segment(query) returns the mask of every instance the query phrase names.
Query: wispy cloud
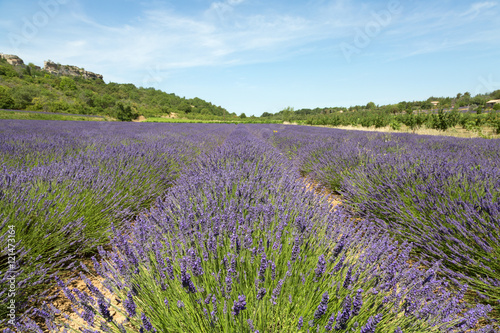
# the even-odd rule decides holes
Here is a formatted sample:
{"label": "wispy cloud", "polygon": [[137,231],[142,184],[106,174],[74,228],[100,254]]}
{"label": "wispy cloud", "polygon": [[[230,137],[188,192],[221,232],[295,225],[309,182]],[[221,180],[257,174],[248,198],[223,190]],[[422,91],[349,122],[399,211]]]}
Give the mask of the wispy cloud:
{"label": "wispy cloud", "polygon": [[497,2],[487,1],[485,2],[478,2],[471,5],[470,8],[461,14],[459,15],[462,17],[466,17],[475,18],[486,10],[490,9],[497,6]]}
{"label": "wispy cloud", "polygon": [[384,42],[387,48],[392,50],[392,60],[453,50],[466,50],[474,45],[493,45],[500,42],[500,36],[498,32],[500,28],[500,23],[497,19],[499,12],[496,2],[477,2],[465,8],[452,9],[439,3],[431,6],[427,3],[406,9],[400,21],[388,31]]}
{"label": "wispy cloud", "polygon": [[[247,14],[243,11],[238,11],[238,7],[245,2],[241,0],[229,0],[222,2],[215,2],[198,16],[189,16],[167,9],[145,10],[138,16],[137,21],[112,26],[98,22],[82,10],[73,9],[72,14],[60,28],[55,28],[50,33],[60,36],[64,41],[57,44],[57,55],[63,61],[78,57],[85,58],[87,63],[98,68],[111,65],[110,72],[120,73],[120,68],[128,70],[138,70],[153,63],[163,70],[205,66],[222,66],[272,61],[280,57],[285,57],[296,48],[315,41],[333,38],[339,34],[334,23],[313,20],[309,17],[284,13]],[[342,13],[338,12],[339,19]]]}

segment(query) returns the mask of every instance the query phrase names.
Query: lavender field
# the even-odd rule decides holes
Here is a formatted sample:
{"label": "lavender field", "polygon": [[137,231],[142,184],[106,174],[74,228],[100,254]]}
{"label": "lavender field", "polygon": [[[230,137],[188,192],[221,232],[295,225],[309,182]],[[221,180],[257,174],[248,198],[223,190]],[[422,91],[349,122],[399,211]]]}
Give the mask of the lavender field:
{"label": "lavender field", "polygon": [[[198,124],[112,123],[0,120],[0,244],[3,250],[0,259],[0,325],[4,332],[295,332],[497,332],[500,310],[500,228],[499,224],[500,146],[498,141],[359,132],[298,126]],[[54,304],[53,289],[60,290],[81,319],[78,329]],[[333,207],[329,197],[310,187],[316,183],[341,197],[342,205]],[[80,290],[69,286],[71,273],[88,286]],[[91,259],[92,267],[82,263]]]}

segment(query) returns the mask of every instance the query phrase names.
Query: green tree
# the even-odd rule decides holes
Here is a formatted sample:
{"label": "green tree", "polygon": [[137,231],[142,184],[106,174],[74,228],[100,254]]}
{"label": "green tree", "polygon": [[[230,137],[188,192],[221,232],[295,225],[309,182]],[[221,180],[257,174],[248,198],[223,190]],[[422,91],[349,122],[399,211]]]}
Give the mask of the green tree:
{"label": "green tree", "polygon": [[500,103],[496,103],[495,105],[494,103],[493,110],[499,111],[500,109]]}
{"label": "green tree", "polygon": [[389,117],[386,116],[382,114],[378,114],[376,117],[374,122],[375,128],[381,128],[386,126],[389,125],[390,121]]}
{"label": "green tree", "polygon": [[374,102],[369,102],[368,104],[367,102],[366,109],[372,110],[376,108],[376,106]]}
{"label": "green tree", "polygon": [[178,106],[178,110],[186,113],[190,113],[192,110],[192,108],[187,101],[182,101]]}
{"label": "green tree", "polygon": [[117,102],[119,103],[116,103],[115,108],[116,118],[121,121],[130,121],[136,118],[133,113],[132,109],[130,105],[125,105],[121,102]]}
{"label": "green tree", "polygon": [[400,110],[398,106],[399,105],[390,105],[386,108],[386,112],[389,112],[393,114],[396,114],[400,112]]}
{"label": "green tree", "polygon": [[76,83],[75,82],[72,78],[68,77],[62,77],[59,86],[60,89],[64,91],[73,91],[77,89]]}
{"label": "green tree", "polygon": [[285,121],[290,121],[291,117],[294,112],[294,108],[289,106],[280,111],[280,112],[282,115],[282,119]]}
{"label": "green tree", "polygon": [[19,76],[19,75],[12,65],[8,64],[5,60],[1,59],[4,61],[0,62],[0,76],[12,77],[16,77]]}
{"label": "green tree", "polygon": [[436,115],[432,115],[432,120],[433,128],[438,130],[445,131],[450,127],[449,120],[447,114],[444,113],[443,109],[439,109],[438,114]]}
{"label": "green tree", "polygon": [[423,110],[428,110],[432,108],[432,104],[429,100],[424,102],[423,102],[421,106]]}
{"label": "green tree", "polygon": [[18,109],[23,110],[27,107],[32,104],[32,100],[36,97],[38,97],[39,91],[39,87],[32,85],[25,86],[18,86],[13,89],[11,95],[15,102],[15,108]]}
{"label": "green tree", "polygon": [[448,115],[448,123],[449,127],[454,127],[459,123],[461,115],[461,114],[455,107]]}
{"label": "green tree", "polygon": [[247,118],[247,117],[245,113],[241,113],[240,118],[243,119]]}
{"label": "green tree", "polygon": [[4,87],[5,86],[0,86],[0,109],[10,109],[14,108],[15,103],[10,93],[10,88]]}

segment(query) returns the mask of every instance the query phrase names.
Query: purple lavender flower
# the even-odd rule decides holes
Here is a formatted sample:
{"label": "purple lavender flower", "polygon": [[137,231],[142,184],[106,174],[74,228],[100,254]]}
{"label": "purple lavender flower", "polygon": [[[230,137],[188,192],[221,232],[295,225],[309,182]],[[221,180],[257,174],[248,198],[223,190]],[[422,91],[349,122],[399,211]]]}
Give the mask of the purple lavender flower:
{"label": "purple lavender flower", "polygon": [[340,253],[343,249],[345,245],[345,241],[347,237],[344,235],[343,234],[341,238],[339,241],[336,245],[334,249],[332,254],[334,259],[335,258],[340,254]]}
{"label": "purple lavender flower", "polygon": [[231,275],[227,275],[225,279],[226,287],[226,294],[229,295],[232,291],[232,280]]}
{"label": "purple lavender flower", "polygon": [[136,305],[133,299],[133,297],[130,291],[129,290],[127,297],[128,298],[124,300],[124,306],[127,312],[130,317],[135,317],[136,313]]}
{"label": "purple lavender flower", "polygon": [[170,279],[173,280],[175,279],[174,272],[173,273],[173,268],[171,259],[167,257],[166,259],[167,263],[167,268],[166,266],[167,272],[168,274]]}
{"label": "purple lavender flower", "polygon": [[121,322],[118,326],[118,328],[120,332],[121,333],[127,333],[126,329],[125,328]]}
{"label": "purple lavender flower", "polygon": [[298,235],[295,239],[294,244],[292,249],[291,260],[294,261],[297,259],[300,253],[300,238]]}
{"label": "purple lavender flower", "polygon": [[275,261],[271,261],[270,263],[271,267],[271,279],[274,280],[276,279],[276,266],[274,262]]}
{"label": "purple lavender flower", "polygon": [[211,316],[214,317],[216,316],[218,310],[217,305],[217,300],[215,295],[212,296],[212,301],[213,311],[211,312]]}
{"label": "purple lavender flower", "polygon": [[109,305],[103,298],[99,298],[98,301],[99,311],[102,316],[107,322],[111,322],[113,319],[109,311]]}
{"label": "purple lavender flower", "polygon": [[337,272],[341,270],[343,265],[343,263],[345,259],[345,255],[341,257],[338,263],[334,266],[333,271],[333,272]]}
{"label": "purple lavender flower", "polygon": [[282,286],[283,286],[284,280],[285,279],[280,279],[278,282],[278,283],[274,289],[273,290],[271,298],[271,302],[275,305],[278,303],[276,301],[280,294]]}
{"label": "purple lavender flower", "polygon": [[255,331],[254,324],[253,326],[253,321],[251,319],[247,319],[247,322],[249,326],[249,328],[251,332]]}
{"label": "purple lavender flower", "polygon": [[348,289],[351,282],[352,272],[352,266],[349,266],[343,285],[344,288],[347,289]]}
{"label": "purple lavender flower", "polygon": [[319,279],[323,274],[325,270],[326,262],[324,258],[324,255],[320,255],[322,256],[319,256],[317,266],[315,270],[316,278]]}
{"label": "purple lavender flower", "polygon": [[145,314],[144,311],[141,315],[141,319],[143,324],[143,327],[149,332],[156,332],[156,330],[152,325],[149,319]]}
{"label": "purple lavender flower", "polygon": [[362,295],[363,289],[358,289],[353,304],[352,312],[352,316],[355,316],[359,314],[361,308],[363,303],[362,299]]}
{"label": "purple lavender flower", "polygon": [[256,297],[258,299],[256,300],[261,300],[265,295],[267,291],[266,288],[263,287],[259,289]]}
{"label": "purple lavender flower", "polygon": [[244,295],[240,295],[239,294],[237,302],[235,299],[232,309],[232,313],[235,317],[236,316],[240,313],[239,312],[246,309],[246,296]]}
{"label": "purple lavender flower", "polygon": [[378,324],[382,318],[382,315],[380,314],[375,315],[377,316],[371,316],[368,320],[365,326],[362,327],[360,333],[375,333],[376,328]]}
{"label": "purple lavender flower", "polygon": [[85,308],[85,309],[82,314],[81,317],[89,326],[93,326],[94,325],[95,313],[93,309],[89,306],[87,305],[83,307]]}
{"label": "purple lavender flower", "polygon": [[191,258],[192,271],[195,277],[196,276],[200,276],[204,274],[204,271],[202,266],[202,262],[199,256],[194,255],[193,258]]}
{"label": "purple lavender flower", "polygon": [[181,283],[184,288],[186,288],[188,293],[195,293],[197,292],[196,287],[195,287],[193,282],[192,282],[190,274],[186,271],[186,267],[184,263],[181,262]]}
{"label": "purple lavender flower", "polygon": [[322,297],[322,299],[318,307],[315,312],[314,317],[317,321],[319,319],[326,313],[328,306],[329,297],[328,292],[325,292]]}
{"label": "purple lavender flower", "polygon": [[301,316],[298,321],[298,326],[296,327],[300,330],[302,328],[303,324],[303,317]]}
{"label": "purple lavender flower", "polygon": [[232,255],[231,258],[231,260],[229,272],[234,276],[237,274],[236,265],[236,255]]}
{"label": "purple lavender flower", "polygon": [[422,282],[422,285],[424,285],[432,280],[434,276],[434,271],[432,268],[427,271],[427,274],[429,274],[426,279]]}
{"label": "purple lavender flower", "polygon": [[78,304],[77,300],[76,299],[69,289],[67,287],[65,283],[57,276],[56,275],[55,279],[60,288],[62,289],[66,297],[74,304]]}
{"label": "purple lavender flower", "polygon": [[266,255],[265,253],[262,255],[261,262],[259,270],[259,277],[261,281],[265,281],[265,272],[268,264]]}
{"label": "purple lavender flower", "polygon": [[102,270],[101,265],[100,265],[95,257],[96,256],[92,256],[92,258],[91,258],[93,263],[94,269],[98,275],[102,276]]}
{"label": "purple lavender flower", "polygon": [[339,313],[337,316],[337,321],[335,327],[336,330],[341,330],[345,329],[347,325],[347,321],[349,320],[351,313],[351,309],[352,301],[350,295],[347,295],[347,296],[344,301],[343,308]]}
{"label": "purple lavender flower", "polygon": [[329,332],[332,330],[334,322],[335,322],[335,314],[333,313],[330,317],[326,326],[325,325],[325,329],[328,333]]}
{"label": "purple lavender flower", "polygon": [[203,308],[203,311],[206,319],[209,320],[210,320],[210,315],[209,317],[208,310],[205,308]]}

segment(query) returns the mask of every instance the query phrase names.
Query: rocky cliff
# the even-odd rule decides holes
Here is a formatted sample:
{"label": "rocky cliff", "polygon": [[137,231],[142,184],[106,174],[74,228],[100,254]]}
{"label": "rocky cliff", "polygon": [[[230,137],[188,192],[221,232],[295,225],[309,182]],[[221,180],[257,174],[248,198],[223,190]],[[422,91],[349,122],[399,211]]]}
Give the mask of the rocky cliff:
{"label": "rocky cliff", "polygon": [[[68,76],[81,76],[86,79],[103,79],[102,75],[91,72],[79,67],[70,65],[60,65],[49,60],[44,62],[43,70],[55,75]],[[0,58],[4,59],[10,64],[16,66],[25,66],[23,60],[16,55],[12,55],[0,53]],[[38,69],[40,67],[34,66]]]}
{"label": "rocky cliff", "polygon": [[12,55],[0,53],[0,58],[7,60],[8,63],[15,66],[24,66],[24,64],[23,60],[16,55]]}
{"label": "rocky cliff", "polygon": [[75,76],[81,76],[86,79],[103,79],[102,75],[91,72],[79,67],[70,65],[63,65],[57,64],[49,60],[44,62],[44,66],[43,69],[48,72],[52,74],[58,75]]}

